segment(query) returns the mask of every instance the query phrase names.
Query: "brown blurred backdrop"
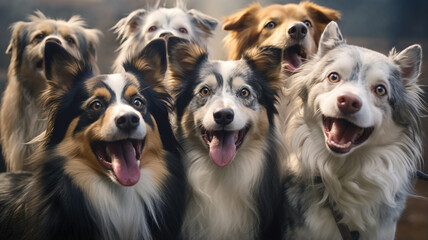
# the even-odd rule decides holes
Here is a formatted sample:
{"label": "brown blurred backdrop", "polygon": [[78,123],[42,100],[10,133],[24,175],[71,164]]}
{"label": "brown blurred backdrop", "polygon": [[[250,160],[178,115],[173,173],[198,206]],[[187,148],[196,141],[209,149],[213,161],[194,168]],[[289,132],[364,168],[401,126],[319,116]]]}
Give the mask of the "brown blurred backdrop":
{"label": "brown blurred backdrop", "polygon": [[[339,10],[342,14],[342,20],[338,21],[342,32],[349,43],[369,48],[387,54],[392,47],[402,50],[411,44],[418,43],[422,45],[425,55],[428,55],[428,0],[364,0],[354,1],[332,0],[312,0],[316,3]],[[54,18],[68,19],[73,15],[77,14],[83,17],[90,28],[98,28],[104,33],[98,52],[98,60],[100,68],[103,73],[109,73],[116,54],[115,50],[119,45],[110,29],[120,18],[124,17],[133,10],[146,7],[147,1],[127,0],[122,1],[112,0],[0,0],[0,29],[2,33],[0,40],[0,91],[2,92],[7,79],[7,68],[10,59],[9,55],[4,54],[10,39],[10,31],[9,26],[14,22],[24,19],[36,10],[40,10],[48,16]],[[406,210],[400,220],[395,239],[410,240],[419,240],[428,239],[428,187],[428,182],[416,181],[416,194],[423,197],[409,199]],[[254,0],[188,0],[188,9],[194,8],[219,19],[247,6]],[[226,53],[221,41],[225,34],[221,29],[221,22],[217,29],[215,37],[209,41],[209,45],[215,58],[225,59]],[[420,80],[423,85],[428,85],[428,61],[425,57],[423,62],[422,73]],[[292,0],[288,1],[279,0],[275,1],[261,0],[259,2],[264,6],[273,3],[283,4],[297,1]],[[428,134],[428,118],[423,118],[424,134]],[[425,150],[425,171],[428,172],[428,154]],[[175,5],[175,1],[166,0],[166,6],[171,7]],[[428,102],[427,88],[423,87],[425,91],[424,98]],[[428,149],[428,141],[425,140],[424,150]]]}

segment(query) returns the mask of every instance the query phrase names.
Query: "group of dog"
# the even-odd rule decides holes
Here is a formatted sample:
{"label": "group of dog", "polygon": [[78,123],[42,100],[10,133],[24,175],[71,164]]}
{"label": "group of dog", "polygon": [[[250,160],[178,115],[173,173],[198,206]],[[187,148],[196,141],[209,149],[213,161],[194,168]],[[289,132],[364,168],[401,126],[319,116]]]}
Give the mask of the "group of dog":
{"label": "group of dog", "polygon": [[10,44],[6,52],[11,54],[7,87],[2,98],[1,117],[1,141],[8,172],[0,174],[0,239],[340,239],[393,239],[398,219],[405,206],[407,196],[412,193],[412,179],[422,158],[422,136],[420,118],[424,105],[417,79],[421,68],[422,51],[420,45],[413,45],[398,53],[393,49],[388,56],[346,43],[336,23],[340,16],[338,11],[305,1],[298,4],[272,5],[264,7],[256,3],[224,19],[223,29],[229,32],[225,39],[229,61],[211,60],[206,44],[218,25],[217,20],[196,10],[187,10],[183,4],[173,8],[158,7],[135,10],[112,27],[121,43],[113,69],[114,74],[100,74],[96,62],[96,50],[101,31],[87,28],[81,18],[75,16],[67,21],[48,18],[38,11],[26,21],[13,23]]}

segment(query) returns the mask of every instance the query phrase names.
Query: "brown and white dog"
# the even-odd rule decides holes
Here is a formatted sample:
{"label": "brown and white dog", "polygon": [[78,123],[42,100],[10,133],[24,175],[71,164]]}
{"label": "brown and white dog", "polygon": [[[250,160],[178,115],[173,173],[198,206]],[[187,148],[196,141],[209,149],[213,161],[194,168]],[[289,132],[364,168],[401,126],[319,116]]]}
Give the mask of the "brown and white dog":
{"label": "brown and white dog", "polygon": [[217,26],[218,22],[217,20],[194,9],[187,10],[183,1],[177,1],[177,6],[173,8],[169,8],[159,7],[159,0],[155,5],[144,9],[139,9],[134,11],[127,16],[118,21],[116,25],[112,28],[122,43],[118,49],[119,54],[114,63],[113,68],[113,72],[124,72],[122,64],[127,58],[135,57],[151,40],[167,35],[172,35],[187,39],[201,46],[206,47],[208,38],[212,36],[213,32]]}
{"label": "brown and white dog", "polygon": [[46,129],[46,117],[42,109],[39,97],[46,87],[46,79],[44,73],[44,64],[43,60],[45,44],[50,41],[58,43],[66,49],[71,55],[80,60],[85,60],[97,73],[96,58],[96,48],[101,32],[98,30],[85,28],[85,22],[78,16],[73,16],[67,21],[48,18],[41,11],[36,11],[34,15],[30,16],[28,22],[20,21],[15,23],[11,26],[12,36],[6,53],[11,54],[11,59],[8,72],[8,82],[2,99],[1,116],[1,137],[3,152],[8,170],[13,171],[27,169],[26,159],[32,154],[38,144],[28,143]]}
{"label": "brown and white dog", "polygon": [[326,25],[331,21],[338,21],[340,17],[340,12],[306,1],[299,4],[288,4],[282,5],[276,4],[265,7],[261,7],[259,3],[255,3],[244,9],[225,18],[223,29],[230,32],[224,39],[228,49],[229,59],[235,60],[240,59],[242,54],[248,49],[255,47],[266,46],[275,46],[284,49],[283,64],[284,69],[292,72],[298,68],[308,57],[316,52],[320,37]]}

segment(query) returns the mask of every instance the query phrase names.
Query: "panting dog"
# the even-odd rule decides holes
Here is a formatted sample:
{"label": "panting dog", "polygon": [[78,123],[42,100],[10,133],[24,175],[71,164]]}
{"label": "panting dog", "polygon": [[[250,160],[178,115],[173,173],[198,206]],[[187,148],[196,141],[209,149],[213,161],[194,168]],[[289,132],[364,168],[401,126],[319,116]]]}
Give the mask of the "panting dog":
{"label": "panting dog", "polygon": [[240,59],[242,54],[247,50],[254,47],[267,46],[275,46],[283,49],[283,68],[288,72],[293,72],[309,57],[316,52],[320,36],[327,24],[333,20],[337,21],[340,17],[340,12],[306,1],[296,4],[288,4],[282,5],[276,4],[265,7],[261,7],[259,3],[255,3],[244,9],[225,18],[223,29],[230,32],[224,39],[227,46],[229,58],[235,60]]}
{"label": "panting dog", "polygon": [[281,86],[281,49],[272,47],[251,50],[245,53],[243,59],[236,61],[209,61],[206,50],[184,39],[169,37],[167,41],[169,65],[167,81],[175,102],[174,122],[176,126],[175,133],[184,151],[183,159],[187,173],[189,191],[182,233],[182,239],[271,239],[275,233],[276,216],[280,193],[279,164],[276,152],[278,140],[274,124],[275,106],[275,97]]}
{"label": "panting dog", "polygon": [[44,95],[45,103],[49,110],[48,125],[41,151],[34,156],[39,163],[38,168],[34,172],[4,173],[0,175],[0,234],[3,239],[177,239],[180,230],[184,208],[185,173],[179,157],[178,147],[168,120],[169,96],[160,85],[166,68],[166,49],[164,41],[156,41],[146,47],[140,55],[124,64],[126,74],[94,75],[89,67],[75,58],[66,50],[55,43],[47,42],[45,50],[45,65],[46,75],[49,80],[48,89]]}
{"label": "panting dog", "polygon": [[398,53],[393,49],[388,56],[368,49],[346,44],[336,23],[332,22],[326,28],[321,38],[318,51],[314,58],[303,65],[298,72],[289,79],[290,85],[288,96],[292,99],[288,118],[281,120],[287,125],[284,139],[290,152],[284,183],[284,239],[342,239],[339,229],[349,236],[362,239],[394,239],[396,224],[405,206],[406,199],[412,189],[412,180],[422,157],[422,147],[420,115],[423,107],[421,96],[422,91],[417,81],[421,65],[422,51],[420,45],[413,45]]}
{"label": "panting dog", "polygon": [[147,9],[139,9],[134,11],[124,18],[118,21],[113,28],[121,44],[118,50],[119,54],[115,61],[113,68],[114,72],[123,72],[122,62],[129,57],[134,57],[142,48],[152,40],[167,35],[172,35],[188,39],[202,46],[206,46],[208,40],[212,35],[218,23],[217,20],[194,9],[187,10],[184,2],[178,0],[175,8],[169,8],[159,7],[159,1],[153,6]]}
{"label": "panting dog", "polygon": [[37,10],[34,15],[29,17],[29,22],[18,21],[12,25],[12,36],[6,52],[11,54],[11,58],[8,73],[8,82],[2,99],[1,116],[1,137],[3,152],[8,170],[12,171],[28,169],[27,162],[28,158],[39,144],[29,142],[46,129],[46,116],[43,112],[39,97],[46,87],[46,80],[43,69],[43,55],[46,42],[52,41],[62,45],[71,55],[78,59],[87,61],[96,71],[96,47],[99,39],[100,31],[93,29],[87,29],[83,20],[77,16],[73,16],[67,21],[47,18],[44,14]]}

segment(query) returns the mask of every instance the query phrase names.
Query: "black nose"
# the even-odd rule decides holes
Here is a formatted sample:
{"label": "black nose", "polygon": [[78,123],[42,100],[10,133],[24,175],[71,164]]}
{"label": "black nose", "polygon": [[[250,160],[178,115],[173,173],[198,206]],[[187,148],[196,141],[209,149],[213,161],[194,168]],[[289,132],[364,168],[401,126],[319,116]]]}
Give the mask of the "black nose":
{"label": "black nose", "polygon": [[160,37],[170,36],[174,35],[170,32],[164,32],[160,34]]}
{"label": "black nose", "polygon": [[233,121],[234,117],[234,113],[232,109],[222,109],[215,112],[214,112],[213,116],[216,123],[222,126],[225,126],[229,124]]}
{"label": "black nose", "polygon": [[60,40],[60,39],[52,37],[51,37],[47,39],[46,38],[46,42],[54,42],[60,45],[62,45],[62,44]]}
{"label": "black nose", "polygon": [[128,113],[121,116],[116,119],[116,125],[119,129],[128,131],[131,130],[135,129],[139,124],[139,120],[140,120],[137,114],[133,113]]}
{"label": "black nose", "polygon": [[288,32],[291,38],[295,39],[296,40],[302,40],[307,34],[308,30],[306,26],[304,24],[298,23],[289,28]]}
{"label": "black nose", "polygon": [[352,114],[357,112],[361,109],[362,105],[362,101],[361,98],[356,95],[349,93],[347,93],[342,95],[337,98],[337,105],[340,111],[345,114]]}

